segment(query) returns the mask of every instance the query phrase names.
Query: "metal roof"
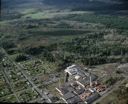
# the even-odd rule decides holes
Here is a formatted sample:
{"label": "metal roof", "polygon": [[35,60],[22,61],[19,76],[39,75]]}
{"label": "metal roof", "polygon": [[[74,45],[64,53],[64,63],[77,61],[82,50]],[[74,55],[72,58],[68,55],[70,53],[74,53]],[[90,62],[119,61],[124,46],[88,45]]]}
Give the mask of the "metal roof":
{"label": "metal roof", "polygon": [[80,104],[78,103],[83,101],[77,96],[76,96],[72,98],[67,100],[68,103],[74,103],[72,104],[76,103]]}
{"label": "metal roof", "polygon": [[100,97],[100,95],[98,93],[94,93],[85,100],[89,103],[87,104],[90,104],[94,101]]}
{"label": "metal roof", "polygon": [[72,92],[69,92],[64,95],[63,96],[64,99],[67,100],[75,96]]}

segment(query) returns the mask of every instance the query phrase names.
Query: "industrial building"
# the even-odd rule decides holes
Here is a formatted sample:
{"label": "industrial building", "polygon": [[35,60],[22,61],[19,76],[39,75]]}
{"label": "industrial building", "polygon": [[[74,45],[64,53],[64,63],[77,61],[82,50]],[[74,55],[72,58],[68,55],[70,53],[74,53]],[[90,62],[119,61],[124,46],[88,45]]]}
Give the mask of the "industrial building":
{"label": "industrial building", "polygon": [[66,103],[83,103],[88,104],[92,103],[92,102],[100,97],[100,94],[98,92],[104,91],[106,88],[105,86],[97,82],[97,79],[98,77],[90,72],[84,71],[80,66],[76,65],[72,65],[68,67],[64,70],[65,74],[65,83],[62,85],[57,87],[56,89],[59,93],[61,95],[61,99]]}

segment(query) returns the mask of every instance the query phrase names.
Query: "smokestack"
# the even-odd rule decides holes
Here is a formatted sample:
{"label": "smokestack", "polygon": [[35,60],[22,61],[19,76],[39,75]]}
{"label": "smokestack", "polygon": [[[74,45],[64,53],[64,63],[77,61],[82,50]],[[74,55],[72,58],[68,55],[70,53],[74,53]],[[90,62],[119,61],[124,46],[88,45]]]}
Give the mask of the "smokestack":
{"label": "smokestack", "polygon": [[66,71],[65,76],[65,82],[68,82],[69,76],[69,75]]}
{"label": "smokestack", "polygon": [[92,83],[91,72],[89,78],[90,76],[90,87],[92,87]]}

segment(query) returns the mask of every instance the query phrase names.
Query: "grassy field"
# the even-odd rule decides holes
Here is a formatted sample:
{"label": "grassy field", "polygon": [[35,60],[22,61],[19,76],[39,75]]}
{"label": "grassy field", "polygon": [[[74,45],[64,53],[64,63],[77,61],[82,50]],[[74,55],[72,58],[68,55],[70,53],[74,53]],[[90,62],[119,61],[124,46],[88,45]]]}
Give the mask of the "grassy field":
{"label": "grassy field", "polygon": [[124,84],[120,85],[118,89],[113,91],[114,92],[112,92],[107,96],[100,101],[99,104],[103,104],[101,103],[106,104],[110,104],[108,103],[117,104],[127,104],[128,103],[127,96],[128,98],[128,93],[127,95],[128,88],[126,87],[125,87],[127,83],[127,81],[125,81]]}
{"label": "grassy field", "polygon": [[45,19],[58,17],[65,16],[73,14],[91,14],[94,12],[84,11],[66,11],[66,10],[62,12],[58,10],[53,10],[55,9],[51,10],[39,11],[32,9],[28,9],[28,10],[23,11],[25,12],[21,12],[25,15],[21,17],[23,18],[27,18],[38,19]]}

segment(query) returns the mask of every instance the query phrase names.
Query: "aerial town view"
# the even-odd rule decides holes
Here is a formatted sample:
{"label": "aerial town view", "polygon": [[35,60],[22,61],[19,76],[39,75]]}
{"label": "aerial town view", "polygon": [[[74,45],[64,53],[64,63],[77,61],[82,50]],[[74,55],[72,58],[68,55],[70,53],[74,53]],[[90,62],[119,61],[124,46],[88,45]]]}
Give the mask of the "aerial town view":
{"label": "aerial town view", "polygon": [[128,0],[0,0],[0,103],[56,103],[79,104],[128,104],[128,5]]}

